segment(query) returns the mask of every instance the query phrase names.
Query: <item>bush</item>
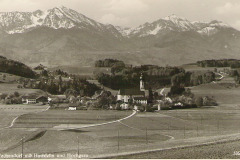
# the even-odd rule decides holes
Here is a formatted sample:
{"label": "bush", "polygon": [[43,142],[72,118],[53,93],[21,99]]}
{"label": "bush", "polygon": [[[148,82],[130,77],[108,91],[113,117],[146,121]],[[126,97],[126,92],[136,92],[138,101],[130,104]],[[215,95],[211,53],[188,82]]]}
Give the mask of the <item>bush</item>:
{"label": "bush", "polygon": [[116,110],[121,110],[120,104],[118,102],[116,105]]}
{"label": "bush", "polygon": [[15,97],[19,97],[20,95],[18,92],[14,92],[14,95]]}
{"label": "bush", "polygon": [[203,98],[202,97],[198,97],[195,101],[196,105],[199,107],[203,106]]}
{"label": "bush", "polygon": [[6,93],[0,95],[0,99],[5,99],[8,95],[9,94],[4,94]]}
{"label": "bush", "polygon": [[185,90],[185,88],[184,87],[176,86],[172,86],[170,90],[169,96],[170,95],[181,95]]}
{"label": "bush", "polygon": [[218,105],[216,101],[215,99],[214,101],[214,99],[207,96],[203,98],[203,106],[217,106]]}
{"label": "bush", "polygon": [[144,112],[145,111],[145,107],[141,105],[140,107],[139,105],[139,110],[140,112]]}

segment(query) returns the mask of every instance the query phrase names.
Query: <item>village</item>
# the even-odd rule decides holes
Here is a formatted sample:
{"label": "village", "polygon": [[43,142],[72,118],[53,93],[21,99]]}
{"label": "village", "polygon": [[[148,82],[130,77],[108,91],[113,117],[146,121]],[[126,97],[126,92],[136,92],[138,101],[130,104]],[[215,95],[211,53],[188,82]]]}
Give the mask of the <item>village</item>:
{"label": "village", "polygon": [[[114,90],[99,84],[91,80],[82,79],[75,75],[59,70],[50,71],[49,69],[41,64],[33,69],[38,74],[38,78],[36,79],[23,78],[21,77],[16,80],[13,80],[9,83],[18,83],[17,87],[19,90],[26,89],[41,89],[42,92],[38,93],[31,93],[20,95],[17,91],[12,94],[1,93],[0,97],[3,103],[8,104],[35,104],[50,105],[50,109],[79,110],[99,109],[116,110],[131,110],[152,112],[156,111],[165,110],[189,108],[195,108],[205,106],[217,105],[216,101],[209,97],[199,97],[195,98],[190,89],[191,88],[175,87],[179,84],[166,87],[167,86],[153,90],[148,82],[146,86],[145,80],[148,79],[148,75],[143,76],[143,72],[139,72],[138,82],[137,80],[132,87],[116,89]],[[103,61],[113,61],[113,63],[118,65],[110,68],[110,70],[115,70],[119,67],[122,69],[122,63],[117,60],[111,60],[107,59]],[[6,79],[6,74],[2,76],[2,80]],[[121,66],[118,66],[120,62]],[[141,70],[141,67],[137,69]]]}
{"label": "village", "polygon": [[[194,69],[188,69],[189,65],[181,67],[162,67],[151,65],[133,66],[114,59],[105,59],[97,62],[92,73],[92,77],[86,77],[58,69],[53,69],[40,65],[32,69],[36,74],[34,78],[29,78],[8,73],[0,73],[1,104],[2,118],[7,120],[2,122],[2,138],[11,134],[11,138],[7,140],[0,146],[4,148],[1,153],[19,153],[23,152],[27,155],[38,152],[37,146],[46,146],[45,152],[57,153],[67,149],[69,154],[86,153],[94,158],[111,153],[125,152],[129,150],[133,153],[143,150],[147,147],[164,148],[164,143],[174,147],[188,139],[198,144],[204,142],[197,138],[207,137],[211,140],[212,134],[220,136],[229,133],[235,133],[237,129],[233,128],[238,114],[235,110],[225,110],[231,103],[238,104],[237,95],[239,90],[238,85],[239,80],[237,71],[228,67],[200,67],[195,64]],[[222,118],[234,114],[233,118],[226,121]],[[23,146],[15,144],[19,141]],[[226,130],[226,122],[228,125],[229,130]],[[17,146],[11,150],[7,148]],[[62,146],[56,149],[55,145]]]}

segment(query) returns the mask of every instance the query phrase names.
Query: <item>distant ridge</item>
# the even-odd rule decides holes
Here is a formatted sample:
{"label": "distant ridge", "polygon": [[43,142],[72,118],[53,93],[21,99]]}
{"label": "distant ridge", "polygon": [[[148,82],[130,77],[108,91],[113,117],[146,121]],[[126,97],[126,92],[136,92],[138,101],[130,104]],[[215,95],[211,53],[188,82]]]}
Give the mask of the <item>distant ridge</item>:
{"label": "distant ridge", "polygon": [[176,65],[195,62],[199,60],[214,58],[240,58],[240,32],[227,24],[216,20],[209,22],[200,22],[198,21],[192,22],[184,18],[172,15],[157,20],[151,23],[146,23],[134,28],[125,28],[108,24],[102,24],[78,12],[66,7],[62,6],[43,11],[39,10],[32,12],[0,12],[0,54],[13,59],[19,60],[28,64],[63,65],[75,64],[86,65],[93,64],[96,60],[104,58],[112,58],[122,60],[128,63],[141,64]]}

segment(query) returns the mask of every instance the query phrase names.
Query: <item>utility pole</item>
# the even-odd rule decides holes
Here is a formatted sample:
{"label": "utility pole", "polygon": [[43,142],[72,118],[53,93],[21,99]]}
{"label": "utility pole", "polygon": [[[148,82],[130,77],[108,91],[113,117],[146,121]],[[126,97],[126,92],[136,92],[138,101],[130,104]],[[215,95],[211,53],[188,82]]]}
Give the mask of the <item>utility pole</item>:
{"label": "utility pole", "polygon": [[78,151],[77,152],[79,158],[79,136],[77,136],[78,144]]}
{"label": "utility pole", "polygon": [[197,126],[197,138],[198,136],[198,124]]}
{"label": "utility pole", "polygon": [[148,131],[146,127],[146,144],[148,144]]}
{"label": "utility pole", "polygon": [[120,148],[119,143],[119,129],[118,132],[118,152],[119,150],[119,146]]}
{"label": "utility pole", "polygon": [[24,159],[24,149],[23,151],[24,147],[24,138],[23,136],[21,140],[21,144],[22,148],[21,146],[22,152],[22,159]]}
{"label": "utility pole", "polygon": [[184,125],[184,140],[185,138],[185,123]]}

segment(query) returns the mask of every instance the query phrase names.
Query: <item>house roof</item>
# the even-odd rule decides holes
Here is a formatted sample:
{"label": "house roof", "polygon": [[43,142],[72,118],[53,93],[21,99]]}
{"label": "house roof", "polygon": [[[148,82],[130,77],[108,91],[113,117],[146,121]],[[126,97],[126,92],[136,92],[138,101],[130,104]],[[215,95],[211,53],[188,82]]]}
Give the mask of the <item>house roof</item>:
{"label": "house roof", "polygon": [[145,93],[144,91],[140,91],[140,89],[134,88],[130,89],[120,89],[119,95],[143,95],[144,97]]}
{"label": "house roof", "polygon": [[53,98],[66,99],[66,95],[51,95],[48,97]]}
{"label": "house roof", "polygon": [[69,107],[77,107],[80,106],[76,103],[71,103],[70,102]]}
{"label": "house roof", "polygon": [[38,99],[42,97],[48,98],[46,96],[42,95],[38,96],[40,95],[28,95],[26,96],[22,96],[23,99]]}
{"label": "house roof", "polygon": [[23,99],[37,99],[38,96],[36,95],[31,95],[27,96],[22,96]]}
{"label": "house roof", "polygon": [[147,100],[147,98],[143,97],[135,97],[132,99],[137,100]]}

